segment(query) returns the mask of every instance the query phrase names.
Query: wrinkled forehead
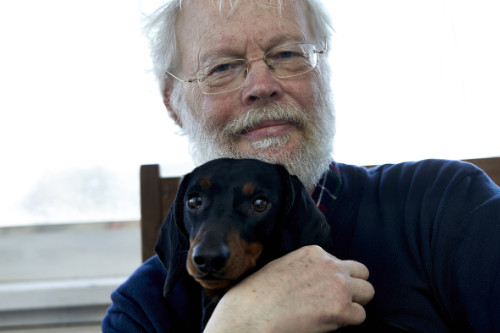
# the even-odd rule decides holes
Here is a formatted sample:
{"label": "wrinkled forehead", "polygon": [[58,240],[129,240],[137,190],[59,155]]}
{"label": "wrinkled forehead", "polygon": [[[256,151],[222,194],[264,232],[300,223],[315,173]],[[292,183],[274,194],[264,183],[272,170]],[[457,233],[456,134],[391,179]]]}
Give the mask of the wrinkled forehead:
{"label": "wrinkled forehead", "polygon": [[183,0],[181,13],[176,25],[176,32],[180,55],[182,62],[194,60],[213,49],[228,49],[233,52],[245,53],[248,47],[255,46],[265,49],[273,46],[277,39],[286,39],[301,42],[312,41],[312,30],[309,22],[306,7],[302,0],[248,0],[240,0],[235,7],[231,7],[230,1],[223,1],[219,8],[217,0]]}

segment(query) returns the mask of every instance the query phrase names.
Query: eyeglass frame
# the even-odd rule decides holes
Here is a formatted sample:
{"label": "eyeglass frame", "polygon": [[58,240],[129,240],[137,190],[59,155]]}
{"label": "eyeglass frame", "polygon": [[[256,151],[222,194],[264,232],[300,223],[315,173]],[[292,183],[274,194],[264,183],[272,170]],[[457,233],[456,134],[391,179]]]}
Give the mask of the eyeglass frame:
{"label": "eyeglass frame", "polygon": [[[226,93],[234,91],[242,87],[240,85],[232,89],[213,93],[208,93],[202,90],[202,82],[206,80],[207,76],[184,80],[167,70],[165,70],[165,73],[177,80],[184,83],[192,83],[197,82],[200,89],[203,94],[208,95],[214,95]],[[250,64],[257,61],[263,60],[269,68],[269,66],[266,57],[274,48],[265,53],[263,57],[248,60],[244,58],[235,58],[230,61],[236,61],[241,60],[245,62],[246,67],[243,72],[248,73]],[[272,74],[277,78],[281,79],[293,77],[308,73],[316,68],[318,63],[316,60],[315,66],[306,71],[301,73],[285,76],[279,76]],[[328,51],[326,40],[324,49],[319,51],[314,49],[312,50],[315,55],[324,54]],[[316,45],[311,43],[295,43],[293,44],[286,44],[275,48],[279,48],[294,45],[312,45],[316,49]]]}

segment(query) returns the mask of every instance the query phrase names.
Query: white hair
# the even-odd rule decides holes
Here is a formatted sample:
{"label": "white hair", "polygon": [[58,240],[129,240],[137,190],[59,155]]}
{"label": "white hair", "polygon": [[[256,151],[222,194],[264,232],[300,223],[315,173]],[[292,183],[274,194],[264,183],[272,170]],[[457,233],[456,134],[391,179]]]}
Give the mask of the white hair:
{"label": "white hair", "polygon": [[[179,56],[177,48],[176,33],[175,29],[177,20],[182,10],[182,0],[168,0],[165,4],[160,7],[146,19],[146,24],[143,31],[149,40],[153,71],[159,83],[159,86],[162,92],[166,85],[166,80],[172,79],[166,76],[165,71],[175,72],[175,68],[179,65]],[[321,46],[325,43],[330,44],[333,32],[334,31],[329,14],[321,0],[302,0],[306,6],[315,41],[314,42]],[[240,4],[251,0],[212,0],[211,4],[218,9],[222,16],[225,12],[228,17],[235,11]],[[276,6],[281,10],[282,0],[253,0],[264,8],[272,6]]]}

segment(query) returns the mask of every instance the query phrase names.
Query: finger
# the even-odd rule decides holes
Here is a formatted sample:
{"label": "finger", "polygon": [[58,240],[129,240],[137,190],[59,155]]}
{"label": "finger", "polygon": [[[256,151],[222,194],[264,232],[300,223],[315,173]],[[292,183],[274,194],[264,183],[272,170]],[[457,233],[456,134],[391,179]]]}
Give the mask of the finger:
{"label": "finger", "polygon": [[358,325],[364,322],[366,318],[366,312],[363,306],[357,303],[353,302],[349,309],[348,308],[349,313],[345,318],[345,325]]}
{"label": "finger", "polygon": [[367,280],[369,276],[369,271],[367,267],[363,264],[359,262],[351,260],[340,260],[336,257],[328,252],[324,252],[327,256],[336,261],[340,261],[342,266],[343,265],[345,270],[351,277],[356,278]]}
{"label": "finger", "polygon": [[360,279],[351,279],[351,290],[353,291],[352,296],[352,301],[361,305],[366,305],[374,297],[375,291],[371,283],[367,281]]}
{"label": "finger", "polygon": [[336,330],[342,327],[354,325],[359,325],[363,323],[366,319],[366,312],[363,306],[357,303],[353,302],[344,308],[340,316],[333,316],[330,321],[325,322],[327,323],[323,331],[329,331]]}
{"label": "finger", "polygon": [[369,276],[369,271],[367,267],[361,263],[354,261],[350,260],[346,260],[342,262],[346,265],[347,271],[351,277],[360,279],[367,280]]}

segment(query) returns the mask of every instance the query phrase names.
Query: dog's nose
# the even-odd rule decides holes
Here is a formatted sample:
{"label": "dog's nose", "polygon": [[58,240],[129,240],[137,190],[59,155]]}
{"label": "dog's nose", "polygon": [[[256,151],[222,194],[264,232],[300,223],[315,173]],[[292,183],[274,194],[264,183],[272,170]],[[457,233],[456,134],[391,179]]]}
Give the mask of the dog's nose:
{"label": "dog's nose", "polygon": [[216,273],[222,270],[225,266],[230,256],[230,252],[229,248],[225,245],[213,246],[205,246],[198,244],[193,250],[192,259],[194,263],[201,272],[208,273]]}

